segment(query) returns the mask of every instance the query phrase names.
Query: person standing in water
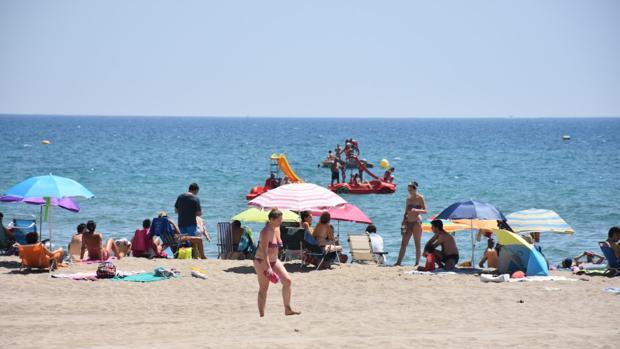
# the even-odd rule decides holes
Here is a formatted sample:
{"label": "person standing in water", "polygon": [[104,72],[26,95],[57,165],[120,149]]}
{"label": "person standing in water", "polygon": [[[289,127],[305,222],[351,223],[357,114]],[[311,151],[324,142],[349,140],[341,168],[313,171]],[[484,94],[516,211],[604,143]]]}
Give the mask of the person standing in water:
{"label": "person standing in water", "polygon": [[255,256],[254,263],[254,267],[257,275],[259,287],[258,298],[258,306],[260,318],[264,316],[268,290],[270,281],[275,283],[279,280],[282,284],[282,292],[285,315],[297,315],[301,313],[291,308],[291,290],[292,280],[282,263],[278,258],[278,251],[282,244],[280,237],[280,226],[282,222],[282,212],[277,209],[272,209],[268,216],[269,220],[261,231],[258,249]]}
{"label": "person standing in water", "polygon": [[409,183],[408,188],[409,196],[406,201],[406,205],[402,223],[401,224],[403,233],[402,236],[401,245],[398,258],[395,266],[401,265],[403,259],[409,242],[412,236],[414,237],[415,249],[416,249],[415,260],[415,266],[418,266],[420,261],[421,253],[422,217],[421,215],[427,213],[426,203],[423,196],[417,192],[418,184],[416,181]]}

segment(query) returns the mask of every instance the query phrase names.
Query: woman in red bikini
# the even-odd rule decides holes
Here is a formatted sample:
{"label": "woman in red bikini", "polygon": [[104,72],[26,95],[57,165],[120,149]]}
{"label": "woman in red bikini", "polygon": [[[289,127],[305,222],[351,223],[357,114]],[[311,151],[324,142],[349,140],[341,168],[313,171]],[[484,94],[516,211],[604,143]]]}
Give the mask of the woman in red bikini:
{"label": "woman in red bikini", "polygon": [[258,306],[260,317],[264,316],[266,301],[270,280],[275,280],[279,279],[282,283],[282,292],[285,311],[285,315],[297,315],[301,313],[293,310],[290,305],[291,297],[291,288],[292,282],[291,278],[281,262],[278,258],[278,251],[282,244],[280,236],[280,226],[282,222],[282,212],[277,209],[272,209],[268,216],[269,220],[260,233],[259,243],[254,262],[255,270],[257,274],[259,286],[258,299]]}

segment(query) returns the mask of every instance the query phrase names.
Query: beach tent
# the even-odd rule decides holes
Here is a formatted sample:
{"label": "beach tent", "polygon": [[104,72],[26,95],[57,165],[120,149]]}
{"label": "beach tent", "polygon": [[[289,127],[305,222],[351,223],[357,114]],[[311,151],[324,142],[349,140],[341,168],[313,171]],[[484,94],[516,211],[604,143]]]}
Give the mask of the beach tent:
{"label": "beach tent", "polygon": [[509,214],[507,217],[508,223],[514,232],[520,233],[541,232],[547,232],[563,234],[573,234],[574,232],[573,228],[555,212],[551,210],[541,209],[528,209]]}
{"label": "beach tent", "polygon": [[522,271],[528,276],[548,276],[548,268],[545,260],[541,253],[536,250],[533,245],[529,244],[520,236],[512,232],[501,229],[494,229],[493,231],[498,238],[498,242],[501,246],[499,257],[499,273],[506,273],[511,274],[517,271]]}

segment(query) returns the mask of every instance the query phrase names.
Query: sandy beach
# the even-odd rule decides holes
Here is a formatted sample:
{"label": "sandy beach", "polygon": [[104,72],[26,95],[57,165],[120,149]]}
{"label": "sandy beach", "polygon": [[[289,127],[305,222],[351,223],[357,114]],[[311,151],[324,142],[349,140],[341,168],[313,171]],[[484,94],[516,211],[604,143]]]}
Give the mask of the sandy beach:
{"label": "sandy beach", "polygon": [[[293,305],[303,312],[300,316],[284,317],[279,285],[270,287],[266,316],[259,319],[256,304],[257,283],[251,261],[193,260],[154,260],[127,258],[115,263],[120,271],[150,270],[160,265],[180,269],[183,278],[150,283],[117,282],[108,280],[84,281],[51,278],[48,272],[18,273],[18,257],[1,257],[0,262],[0,306],[5,310],[0,322],[0,348],[109,348],[198,347],[315,348],[329,346],[352,348],[378,347],[481,348],[537,347],[542,348],[576,347],[615,348],[620,338],[616,315],[620,313],[620,297],[602,292],[605,287],[620,287],[620,279],[575,276],[565,272],[552,274],[580,279],[576,281],[552,281],[520,283],[484,284],[474,275],[421,276],[405,274],[412,267],[380,267],[372,265],[346,264],[322,271],[300,270],[297,261],[286,264],[293,277]],[[96,269],[96,265],[78,264],[53,273],[89,272]],[[208,281],[189,276],[192,265],[208,271]]]}

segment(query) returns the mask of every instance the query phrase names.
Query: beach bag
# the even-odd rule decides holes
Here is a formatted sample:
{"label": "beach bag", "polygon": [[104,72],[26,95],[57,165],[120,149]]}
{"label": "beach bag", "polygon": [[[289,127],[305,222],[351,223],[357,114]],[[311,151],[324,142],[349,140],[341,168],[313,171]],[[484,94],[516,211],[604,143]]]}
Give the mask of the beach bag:
{"label": "beach bag", "polygon": [[116,275],[116,269],[115,265],[110,262],[103,262],[98,265],[98,267],[96,273],[96,277],[99,279],[114,278]]}
{"label": "beach bag", "polygon": [[183,247],[179,249],[178,254],[178,259],[192,259],[192,247]]}

